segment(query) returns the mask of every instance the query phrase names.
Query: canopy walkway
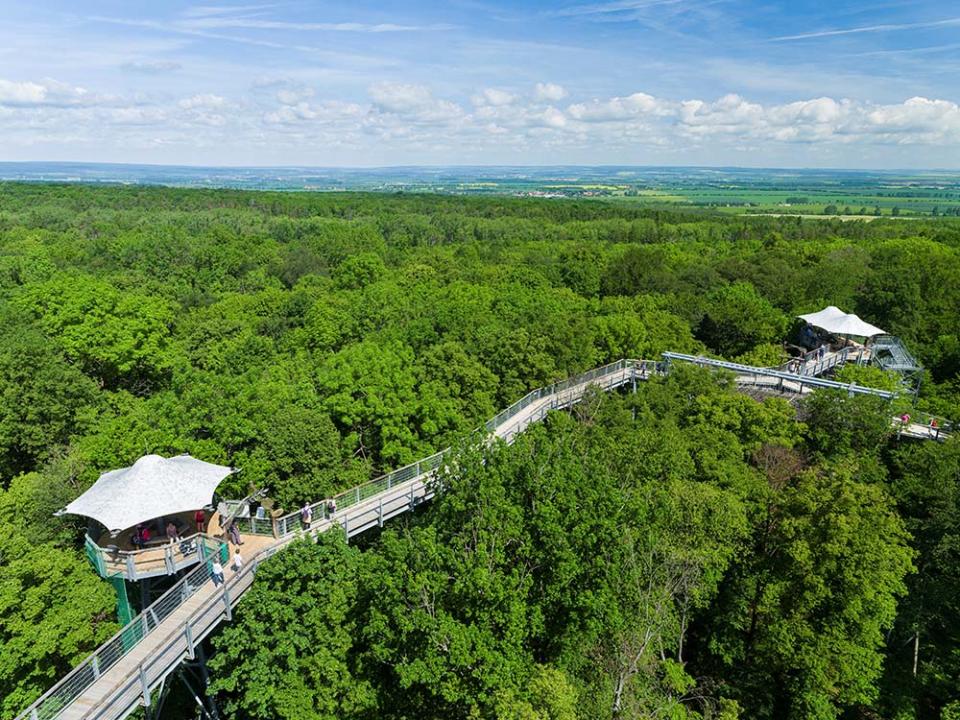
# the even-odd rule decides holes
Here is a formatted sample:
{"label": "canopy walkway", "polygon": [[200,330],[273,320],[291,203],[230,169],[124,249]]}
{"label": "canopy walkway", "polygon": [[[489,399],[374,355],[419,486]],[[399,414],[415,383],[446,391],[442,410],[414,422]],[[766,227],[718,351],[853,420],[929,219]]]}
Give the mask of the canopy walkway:
{"label": "canopy walkway", "polygon": [[[335,496],[336,511],[328,514],[326,498],[312,505],[315,519],[307,529],[302,527],[298,512],[271,520],[248,518],[243,528],[247,564],[237,572],[225,567],[225,582],[218,586],[212,581],[211,558],[200,564],[17,717],[17,720],[121,720],[141,705],[150,707],[153,696],[184,659],[193,659],[197,646],[222,620],[231,620],[233,609],[252,583],[258,565],[298,537],[315,536],[333,527],[341,527],[348,539],[412,509],[434,496],[433,479],[449,454],[445,450]],[[894,393],[836,382],[803,373],[799,374],[674,353],[665,353],[663,361],[621,360],[531,392],[484,424],[483,431],[510,444],[530,424],[542,420],[550,411],[569,407],[580,401],[589,386],[609,391],[669,372],[671,362],[689,363],[734,372],[738,387],[758,387],[784,393],[802,394],[820,388],[839,389],[851,395],[868,394],[890,399]],[[925,427],[918,422],[906,426],[898,419],[892,421],[903,436],[945,439],[954,428],[944,420]]]}

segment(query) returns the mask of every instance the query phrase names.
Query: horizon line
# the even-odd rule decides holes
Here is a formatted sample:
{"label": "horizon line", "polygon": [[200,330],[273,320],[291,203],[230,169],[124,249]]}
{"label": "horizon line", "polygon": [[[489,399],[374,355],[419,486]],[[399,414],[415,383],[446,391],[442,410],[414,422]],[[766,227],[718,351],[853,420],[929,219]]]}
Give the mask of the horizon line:
{"label": "horizon line", "polygon": [[404,164],[382,165],[228,165],[177,163],[120,162],[75,160],[0,160],[0,167],[12,165],[57,165],[117,167],[177,168],[219,170],[288,170],[363,171],[454,169],[528,169],[579,168],[597,169],[610,168],[639,169],[699,169],[722,170],[761,170],[851,172],[960,173],[960,166],[954,168],[944,167],[913,168],[897,167],[874,168],[862,167],[713,165],[705,164],[615,164],[609,163],[587,164],[564,164],[560,163],[540,164]]}

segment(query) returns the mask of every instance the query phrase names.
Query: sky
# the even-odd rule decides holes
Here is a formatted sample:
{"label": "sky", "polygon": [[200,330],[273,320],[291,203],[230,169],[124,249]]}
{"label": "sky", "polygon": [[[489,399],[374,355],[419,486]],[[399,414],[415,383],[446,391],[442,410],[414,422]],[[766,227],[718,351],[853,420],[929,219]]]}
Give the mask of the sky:
{"label": "sky", "polygon": [[731,165],[749,167],[960,168],[960,5],[954,0],[570,0],[538,1],[463,0],[390,2],[305,0],[237,3],[128,0],[46,0],[40,3],[0,0],[0,161],[74,161],[243,166],[540,165]]}

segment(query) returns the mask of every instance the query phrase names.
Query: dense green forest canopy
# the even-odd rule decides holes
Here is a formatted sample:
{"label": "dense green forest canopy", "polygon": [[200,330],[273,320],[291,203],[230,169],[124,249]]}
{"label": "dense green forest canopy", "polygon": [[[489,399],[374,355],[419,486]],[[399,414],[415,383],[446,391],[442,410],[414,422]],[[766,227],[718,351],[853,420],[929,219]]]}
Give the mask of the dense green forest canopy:
{"label": "dense green forest canopy", "polygon": [[[0,195],[0,713],[14,715],[116,629],[111,589],[85,566],[80,525],[51,515],[107,470],[128,465],[145,453],[182,453],[244,469],[222,489],[237,498],[256,483],[289,510],[453,443],[462,451],[437,503],[358,549],[333,536],[283,552],[264,566],[235,620],[215,638],[214,687],[231,716],[255,718],[685,718],[934,718],[960,712],[960,528],[960,444],[900,444],[889,432],[889,409],[883,402],[817,393],[798,409],[777,398],[754,400],[707,373],[682,371],[626,397],[597,397],[483,457],[463,439],[484,420],[534,387],[621,357],[655,358],[665,350],[713,354],[756,364],[777,364],[796,314],[836,304],[903,338],[927,369],[917,406],[960,419],[960,223],[954,220],[849,222],[666,212],[588,202],[397,195],[278,193],[6,184]],[[857,382],[892,382],[854,373]]]}

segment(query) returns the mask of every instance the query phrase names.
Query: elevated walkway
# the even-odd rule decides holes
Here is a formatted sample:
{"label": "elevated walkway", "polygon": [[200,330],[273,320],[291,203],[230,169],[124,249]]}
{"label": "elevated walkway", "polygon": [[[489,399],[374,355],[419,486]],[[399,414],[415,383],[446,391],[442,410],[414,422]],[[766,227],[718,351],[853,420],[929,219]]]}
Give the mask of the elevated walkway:
{"label": "elevated walkway", "polygon": [[[314,536],[337,525],[350,538],[418,506],[435,494],[432,480],[450,452],[442,451],[336,496],[336,512],[327,517],[325,500],[313,504],[315,520],[309,530],[301,529],[298,512],[267,521],[250,518],[242,528],[246,565],[236,573],[225,566],[225,582],[217,587],[212,581],[210,559],[200,564],[17,717],[17,720],[121,720],[140,706],[151,706],[153,694],[184,659],[193,658],[196,646],[224,620],[231,620],[233,609],[253,582],[257,565],[299,537]],[[869,394],[891,399],[895,394],[804,375],[675,353],[664,353],[664,361],[622,360],[531,392],[487,422],[483,429],[490,435],[510,443],[531,424],[542,420],[550,411],[569,407],[580,401],[589,386],[609,391],[669,372],[670,363],[684,362],[734,372],[738,387],[766,387],[782,392],[802,394],[818,388],[840,389],[852,395]],[[946,421],[936,422],[935,436],[918,423],[905,426],[895,418],[900,434],[918,438],[945,439],[953,429]]]}

